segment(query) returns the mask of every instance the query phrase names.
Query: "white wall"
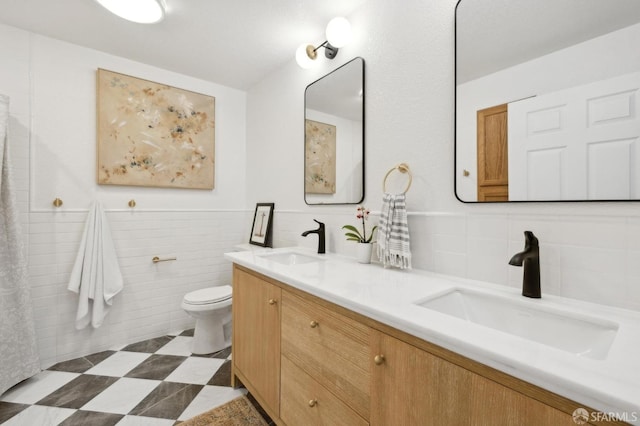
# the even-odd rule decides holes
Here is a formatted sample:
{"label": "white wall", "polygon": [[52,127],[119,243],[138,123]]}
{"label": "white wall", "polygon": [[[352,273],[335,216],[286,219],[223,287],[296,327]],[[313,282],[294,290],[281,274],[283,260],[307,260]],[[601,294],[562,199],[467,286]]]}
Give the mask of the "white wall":
{"label": "white wall", "polygon": [[[542,292],[640,310],[640,203],[586,203],[462,204],[454,196],[454,0],[409,0],[401,6],[384,0],[371,0],[349,17],[355,33],[353,42],[341,50],[333,62],[322,60],[321,67],[311,71],[299,69],[293,61],[268,76],[248,92],[247,144],[248,202],[273,201],[276,207],[274,238],[276,245],[300,244],[311,247],[316,245],[315,236],[300,238],[300,232],[314,227],[313,217],[327,223],[329,250],[355,257],[354,244],[345,242],[340,227],[347,222],[356,225],[355,207],[305,206],[303,199],[303,157],[298,147],[303,139],[303,96],[306,85],[355,56],[362,56],[366,62],[366,206],[376,211],[381,204],[382,178],[390,168],[400,162],[408,162],[413,172],[413,184],[407,195],[414,267],[515,286],[521,286],[522,269],[507,265],[511,255],[523,249],[523,230],[532,230],[541,240]],[[285,159],[290,166],[278,167]]]}
{"label": "white wall", "polygon": [[[618,76],[640,70],[640,57],[637,53],[637,41],[640,37],[640,23],[576,45],[457,86],[456,125],[458,178],[456,183],[458,196],[465,201],[477,201],[477,175],[476,114],[478,110],[538,95],[551,93],[556,91]],[[471,172],[469,177],[462,177],[462,168]]]}
{"label": "white wall", "polygon": [[[56,197],[62,198],[67,209],[86,209],[92,199],[99,198],[108,209],[126,209],[128,199],[135,198],[140,209],[208,209],[214,207],[244,207],[245,122],[246,94],[240,91],[70,44],[35,35],[31,39],[31,64],[32,107],[31,151],[32,155],[31,210],[50,210],[51,202]],[[106,185],[96,186],[96,68],[106,69],[216,97],[215,189],[211,191],[203,190],[174,190]]]}
{"label": "white wall", "polygon": [[[246,93],[233,89],[0,25],[0,91],[11,96],[11,119],[10,138],[22,221],[28,238],[28,257],[39,350],[43,367],[61,361],[190,327],[195,322],[179,308],[183,295],[190,290],[231,282],[231,267],[222,254],[247,239],[246,223],[251,221],[245,206]],[[213,191],[107,186],[97,186],[95,174],[95,73],[97,68],[103,68],[214,96],[216,100],[216,186]],[[66,289],[81,237],[88,207],[93,199],[99,199],[106,208],[124,280],[124,290],[116,298],[104,325],[98,329],[75,330],[76,295]],[[150,260],[155,255],[162,257],[177,256],[177,261],[154,265]],[[64,201],[63,207],[56,209],[50,204],[57,196]],[[131,210],[126,204],[134,198],[138,206]]]}

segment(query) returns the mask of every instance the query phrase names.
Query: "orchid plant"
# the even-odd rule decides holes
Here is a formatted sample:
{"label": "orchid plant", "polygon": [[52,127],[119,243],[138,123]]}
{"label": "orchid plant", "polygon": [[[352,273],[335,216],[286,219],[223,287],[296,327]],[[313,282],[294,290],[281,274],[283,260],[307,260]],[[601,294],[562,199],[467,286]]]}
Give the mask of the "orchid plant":
{"label": "orchid plant", "polygon": [[366,222],[368,218],[370,211],[363,206],[358,206],[356,218],[360,220],[362,225],[362,234],[355,226],[349,225],[345,225],[341,228],[347,230],[345,236],[347,237],[347,241],[355,241],[359,243],[371,243],[375,232],[377,228],[377,225],[372,228],[369,236],[367,238],[366,226]]}

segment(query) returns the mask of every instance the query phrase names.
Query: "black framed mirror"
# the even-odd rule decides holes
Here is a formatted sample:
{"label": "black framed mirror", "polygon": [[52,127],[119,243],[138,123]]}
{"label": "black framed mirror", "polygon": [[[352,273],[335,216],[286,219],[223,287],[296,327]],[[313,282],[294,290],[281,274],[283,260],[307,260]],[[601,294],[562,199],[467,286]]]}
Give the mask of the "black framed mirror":
{"label": "black framed mirror", "polygon": [[640,199],[640,57],[640,1],[634,0],[459,0],[456,9],[456,55],[455,192],[458,199],[464,202],[547,201],[604,201]]}
{"label": "black framed mirror", "polygon": [[359,204],[364,198],[364,185],[365,111],[364,107],[365,95],[365,63],[363,58],[357,57],[330,73],[308,85],[305,91],[305,120],[304,199],[308,205]]}

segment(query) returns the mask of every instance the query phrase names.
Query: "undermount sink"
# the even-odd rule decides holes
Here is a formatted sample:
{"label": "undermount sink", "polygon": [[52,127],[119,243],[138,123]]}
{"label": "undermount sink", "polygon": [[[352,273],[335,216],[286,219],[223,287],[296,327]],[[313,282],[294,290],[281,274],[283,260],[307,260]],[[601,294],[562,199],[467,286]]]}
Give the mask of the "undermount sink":
{"label": "undermount sink", "polygon": [[459,288],[455,288],[443,294],[415,303],[419,306],[487,327],[570,352],[579,356],[600,360],[605,359],[618,331],[618,324],[608,321],[547,306],[533,306],[540,301],[527,301]]}
{"label": "undermount sink", "polygon": [[275,253],[269,253],[261,255],[261,257],[274,262],[289,266],[323,261],[321,258],[300,253],[296,252],[279,252]]}

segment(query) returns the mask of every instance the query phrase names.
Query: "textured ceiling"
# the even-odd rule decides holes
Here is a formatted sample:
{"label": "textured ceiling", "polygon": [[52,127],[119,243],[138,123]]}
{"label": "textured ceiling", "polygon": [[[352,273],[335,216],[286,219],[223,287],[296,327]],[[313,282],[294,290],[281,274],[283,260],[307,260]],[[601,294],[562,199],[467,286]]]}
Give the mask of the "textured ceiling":
{"label": "textured ceiling", "polygon": [[296,48],[303,42],[324,42],[324,30],[329,20],[336,16],[347,16],[367,0],[166,0],[167,16],[161,23],[148,25],[131,23],[114,16],[93,0],[0,0],[0,23],[20,28],[61,40],[239,89],[246,90],[270,73],[294,58]]}

